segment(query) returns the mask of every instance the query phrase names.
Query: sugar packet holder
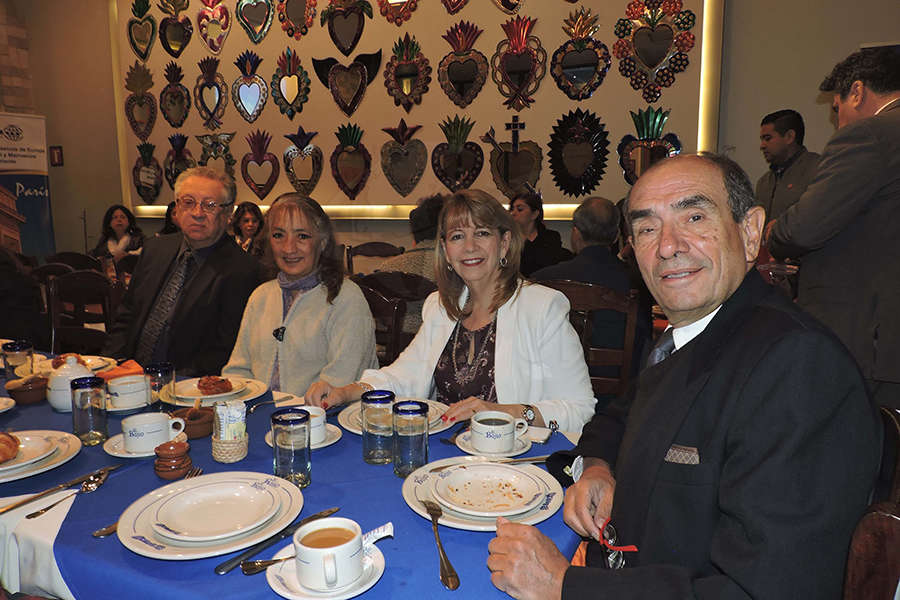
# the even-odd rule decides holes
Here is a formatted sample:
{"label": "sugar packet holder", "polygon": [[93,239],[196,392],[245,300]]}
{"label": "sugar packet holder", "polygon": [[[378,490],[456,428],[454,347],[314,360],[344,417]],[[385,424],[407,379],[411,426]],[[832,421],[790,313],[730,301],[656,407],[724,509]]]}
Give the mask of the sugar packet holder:
{"label": "sugar packet holder", "polygon": [[228,463],[236,462],[247,456],[249,441],[249,436],[246,430],[246,406],[242,400],[231,400],[227,401],[216,401],[213,406],[214,412],[214,428],[212,440],[212,456],[217,462]]}

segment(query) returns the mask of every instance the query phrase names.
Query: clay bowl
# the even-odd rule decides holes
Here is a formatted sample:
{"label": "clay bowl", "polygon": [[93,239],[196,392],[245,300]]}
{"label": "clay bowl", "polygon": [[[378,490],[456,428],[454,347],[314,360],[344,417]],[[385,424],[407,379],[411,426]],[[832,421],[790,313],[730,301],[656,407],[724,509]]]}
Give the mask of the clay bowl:
{"label": "clay bowl", "polygon": [[158,477],[167,480],[174,480],[183,478],[192,467],[192,462],[188,457],[186,463],[182,466],[178,468],[160,468],[155,466],[154,470]]}
{"label": "clay bowl", "polygon": [[184,456],[190,448],[190,444],[187,442],[168,441],[160,445],[155,448],[155,452],[158,457],[164,459],[180,458]]}
{"label": "clay bowl", "polygon": [[190,408],[183,408],[172,412],[173,416],[182,418],[185,422],[185,433],[189,439],[203,438],[212,434],[214,417],[213,409],[210,407],[196,409]]}
{"label": "clay bowl", "polygon": [[10,397],[14,399],[18,405],[27,405],[39,403],[46,398],[48,379],[44,377],[36,377],[20,384],[21,380],[12,380],[6,384],[6,391]]}

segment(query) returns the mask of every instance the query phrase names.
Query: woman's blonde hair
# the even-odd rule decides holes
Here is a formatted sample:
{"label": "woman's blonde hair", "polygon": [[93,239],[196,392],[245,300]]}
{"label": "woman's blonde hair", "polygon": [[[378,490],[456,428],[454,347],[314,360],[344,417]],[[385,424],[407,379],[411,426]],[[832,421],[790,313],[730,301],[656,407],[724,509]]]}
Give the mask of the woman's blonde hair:
{"label": "woman's blonde hair", "polygon": [[497,230],[501,238],[506,232],[510,234],[508,251],[504,257],[505,263],[497,266],[500,271],[498,283],[491,306],[491,312],[498,310],[516,291],[518,285],[521,254],[523,246],[523,238],[507,210],[491,195],[483,191],[464,189],[445,198],[438,225],[438,237],[439,243],[436,248],[436,277],[440,299],[445,310],[450,317],[457,320],[466,317],[470,312],[459,306],[459,300],[465,285],[464,281],[451,267],[444,248],[447,232],[458,227],[471,225]]}

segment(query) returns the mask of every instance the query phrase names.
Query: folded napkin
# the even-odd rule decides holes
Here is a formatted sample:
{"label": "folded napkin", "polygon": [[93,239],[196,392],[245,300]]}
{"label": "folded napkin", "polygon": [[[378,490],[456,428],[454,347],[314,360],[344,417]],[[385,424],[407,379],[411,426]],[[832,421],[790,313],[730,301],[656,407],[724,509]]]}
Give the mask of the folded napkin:
{"label": "folded napkin", "polygon": [[281,408],[293,406],[301,406],[305,404],[304,398],[277,391],[273,391],[272,394],[277,408]]}
{"label": "folded napkin", "polygon": [[143,367],[133,360],[127,360],[122,364],[107,370],[98,372],[97,375],[101,377],[107,381],[129,375],[142,375],[144,372]]}

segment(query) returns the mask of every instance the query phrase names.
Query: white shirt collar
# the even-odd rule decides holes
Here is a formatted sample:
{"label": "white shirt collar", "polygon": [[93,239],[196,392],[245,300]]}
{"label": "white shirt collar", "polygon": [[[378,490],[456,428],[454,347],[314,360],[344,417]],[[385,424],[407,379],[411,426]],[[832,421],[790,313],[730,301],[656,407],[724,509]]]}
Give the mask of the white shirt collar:
{"label": "white shirt collar", "polygon": [[721,304],[716,309],[704,317],[692,323],[673,329],[673,339],[676,351],[702,333],[721,308]]}
{"label": "white shirt collar", "polygon": [[897,102],[900,98],[896,98],[889,101],[880,107],[874,114],[877,115],[881,113],[883,111],[889,106]]}

